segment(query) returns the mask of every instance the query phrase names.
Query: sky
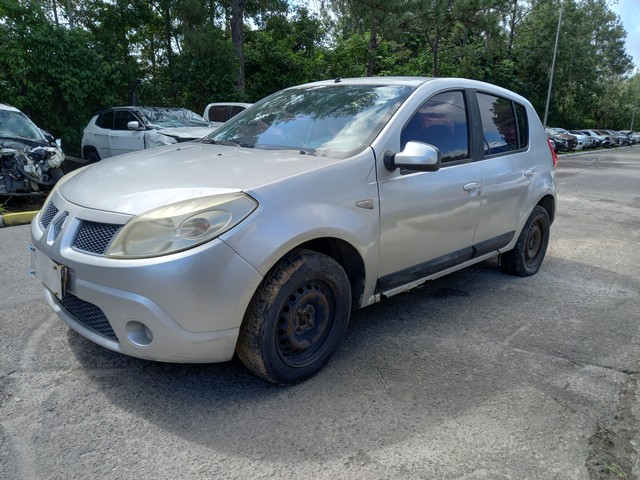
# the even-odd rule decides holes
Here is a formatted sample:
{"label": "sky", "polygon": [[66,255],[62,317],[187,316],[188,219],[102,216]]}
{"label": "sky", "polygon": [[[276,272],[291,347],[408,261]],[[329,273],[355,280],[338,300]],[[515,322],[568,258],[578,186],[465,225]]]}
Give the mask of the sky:
{"label": "sky", "polygon": [[618,14],[627,33],[626,44],[626,50],[628,54],[632,56],[636,71],[640,68],[640,0],[617,0],[617,4],[614,0],[610,4],[612,11]]}

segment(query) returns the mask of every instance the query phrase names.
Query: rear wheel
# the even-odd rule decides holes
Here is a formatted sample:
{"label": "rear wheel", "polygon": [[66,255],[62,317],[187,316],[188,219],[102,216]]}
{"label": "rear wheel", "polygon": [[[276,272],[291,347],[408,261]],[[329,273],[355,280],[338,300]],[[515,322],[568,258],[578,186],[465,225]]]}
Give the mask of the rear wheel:
{"label": "rear wheel", "polygon": [[95,163],[100,161],[101,159],[97,151],[93,150],[89,150],[86,154],[86,160],[90,163]]}
{"label": "rear wheel", "polygon": [[294,251],[279,262],[264,279],[250,304],[241,327],[237,348],[238,355],[245,366],[255,374],[273,383],[284,385],[296,383],[318,372],[334,353],[347,327],[351,305],[351,293],[348,278],[342,267],[330,257],[313,251],[300,249]]}
{"label": "rear wheel", "polygon": [[538,205],[534,209],[530,215],[519,237],[513,250],[503,253],[500,258],[501,267],[503,271],[510,274],[520,276],[529,276],[535,274],[539,269],[545,256],[550,234],[550,220],[546,209]]}

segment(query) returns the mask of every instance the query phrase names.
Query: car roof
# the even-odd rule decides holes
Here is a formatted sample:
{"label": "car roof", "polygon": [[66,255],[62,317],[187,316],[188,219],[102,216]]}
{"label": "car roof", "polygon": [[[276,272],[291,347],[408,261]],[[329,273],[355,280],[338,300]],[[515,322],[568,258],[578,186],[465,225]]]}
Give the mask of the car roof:
{"label": "car roof", "polygon": [[20,112],[20,110],[16,108],[6,104],[0,103],[0,110],[11,111]]}
{"label": "car roof", "polygon": [[330,80],[324,80],[305,84],[299,86],[313,86],[320,85],[341,84],[364,85],[378,85],[382,84],[391,85],[401,85],[418,86],[430,81],[436,80],[436,77],[386,76],[379,76],[377,77],[337,78]]}
{"label": "car roof", "polygon": [[212,102],[207,105],[207,107],[214,106],[243,106],[248,107],[253,105],[252,103],[236,102]]}
{"label": "car roof", "polygon": [[108,107],[98,111],[93,115],[95,116],[106,112],[118,110],[127,110],[135,112],[140,112],[143,110],[164,110],[173,111],[188,110],[187,108],[181,107],[162,107],[154,106],[156,107],[146,106],[116,106],[112,107]]}

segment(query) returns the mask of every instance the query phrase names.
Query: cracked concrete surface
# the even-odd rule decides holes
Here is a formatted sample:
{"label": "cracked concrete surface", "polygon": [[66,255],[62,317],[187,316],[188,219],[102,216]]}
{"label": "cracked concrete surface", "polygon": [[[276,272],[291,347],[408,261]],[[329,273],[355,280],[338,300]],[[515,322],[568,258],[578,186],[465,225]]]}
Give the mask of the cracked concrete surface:
{"label": "cracked concrete surface", "polygon": [[0,308],[0,479],[154,478],[279,479],[560,479],[640,479],[640,407],[639,400],[640,342],[640,195],[640,148],[559,158],[559,208],[547,258],[537,276],[523,279],[504,276],[494,262],[487,262],[355,313],[338,354],[319,375],[290,389],[272,386],[249,375],[238,361],[215,365],[171,365],[136,360],[102,349],[70,331],[46,306],[36,281],[28,277],[28,226],[0,229],[1,287]]}

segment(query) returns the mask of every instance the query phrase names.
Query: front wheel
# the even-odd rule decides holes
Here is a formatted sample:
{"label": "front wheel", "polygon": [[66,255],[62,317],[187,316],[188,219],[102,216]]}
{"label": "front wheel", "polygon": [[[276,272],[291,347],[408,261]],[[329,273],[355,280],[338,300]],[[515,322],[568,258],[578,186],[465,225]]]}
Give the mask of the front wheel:
{"label": "front wheel", "polygon": [[237,347],[238,356],[245,366],[255,374],[273,383],[284,385],[296,383],[318,372],[334,353],[347,327],[351,306],[351,293],[349,281],[343,268],[332,258],[310,250],[298,249],[283,258],[267,275],[250,303],[241,327]]}
{"label": "front wheel", "polygon": [[550,220],[546,209],[538,205],[533,210],[523,228],[513,250],[501,254],[500,258],[500,262],[502,270],[510,274],[520,276],[529,276],[537,273],[541,265],[545,255],[549,240],[550,232]]}

